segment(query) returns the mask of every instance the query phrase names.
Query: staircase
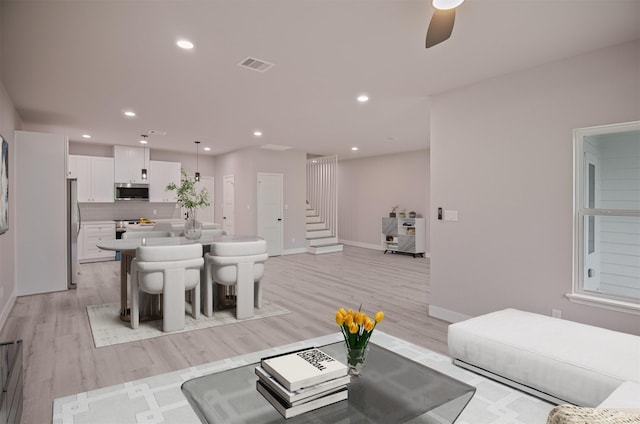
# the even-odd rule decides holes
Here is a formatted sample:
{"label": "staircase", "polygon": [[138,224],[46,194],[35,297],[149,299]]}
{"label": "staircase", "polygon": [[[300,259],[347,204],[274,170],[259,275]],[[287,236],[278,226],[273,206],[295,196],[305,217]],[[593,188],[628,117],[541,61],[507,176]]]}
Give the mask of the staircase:
{"label": "staircase", "polygon": [[330,229],[327,229],[325,222],[323,222],[314,209],[307,205],[306,214],[306,230],[307,252],[313,254],[320,254],[343,251],[343,245],[339,243],[337,236],[333,236]]}

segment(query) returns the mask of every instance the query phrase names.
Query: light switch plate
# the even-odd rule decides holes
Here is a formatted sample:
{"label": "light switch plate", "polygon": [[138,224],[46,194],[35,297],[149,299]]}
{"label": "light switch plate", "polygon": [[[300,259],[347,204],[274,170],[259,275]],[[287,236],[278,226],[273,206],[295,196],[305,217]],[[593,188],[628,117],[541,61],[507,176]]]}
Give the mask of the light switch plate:
{"label": "light switch plate", "polygon": [[444,213],[444,220],[447,221],[458,221],[458,211],[456,210],[445,210]]}

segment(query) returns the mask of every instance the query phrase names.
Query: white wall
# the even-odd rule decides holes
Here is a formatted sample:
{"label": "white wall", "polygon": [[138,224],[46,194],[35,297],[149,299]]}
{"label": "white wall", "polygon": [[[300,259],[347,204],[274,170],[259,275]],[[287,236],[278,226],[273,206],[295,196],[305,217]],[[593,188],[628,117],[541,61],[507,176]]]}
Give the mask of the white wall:
{"label": "white wall", "polygon": [[[400,210],[405,209],[407,213],[413,209],[420,216],[429,218],[430,204],[429,200],[430,156],[428,149],[418,151],[343,161],[338,161],[338,198],[339,222],[338,235],[342,242],[363,247],[381,248],[381,218],[389,216],[392,206],[400,204]],[[430,252],[429,241],[429,220],[426,219],[426,252]]]}
{"label": "white wall", "polygon": [[16,281],[15,252],[16,248],[15,223],[15,192],[15,152],[14,131],[22,128],[22,122],[16,111],[12,102],[5,90],[4,86],[0,81],[0,135],[8,142],[9,148],[9,230],[0,236],[0,330],[4,324],[16,298]]}
{"label": "white wall", "polygon": [[[442,94],[433,98],[431,117],[431,314],[452,317],[473,316],[509,307],[550,315],[552,308],[560,309],[564,318],[640,335],[639,316],[570,303],[565,296],[572,287],[572,129],[640,119],[640,40],[504,76]],[[459,222],[436,221],[435,214],[437,207],[459,210]]]}
{"label": "white wall", "polygon": [[274,151],[257,148],[249,148],[215,157],[215,211],[216,217],[222,217],[223,182],[226,175],[234,175],[235,193],[235,233],[239,235],[256,234],[257,226],[256,204],[257,200],[257,173],[262,172],[283,174],[283,199],[285,204],[284,215],[284,253],[296,252],[306,247],[305,230],[306,162],[306,153],[296,150]]}

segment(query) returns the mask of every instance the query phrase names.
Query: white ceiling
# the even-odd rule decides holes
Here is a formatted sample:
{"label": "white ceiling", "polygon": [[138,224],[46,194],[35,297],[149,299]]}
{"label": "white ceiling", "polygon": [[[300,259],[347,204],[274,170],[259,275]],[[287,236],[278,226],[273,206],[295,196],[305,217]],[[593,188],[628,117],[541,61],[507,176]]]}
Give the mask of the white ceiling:
{"label": "white ceiling", "polygon": [[[640,0],[468,0],[458,8],[452,39],[427,50],[424,46],[426,30],[433,10],[429,0],[252,0],[108,1],[6,0],[2,3],[0,76],[27,129],[64,133],[74,142],[138,145],[139,135],[152,130],[168,132],[166,136],[150,135],[148,147],[195,153],[194,140],[199,140],[215,154],[266,144],[286,145],[314,154],[337,154],[343,159],[422,149],[429,145],[429,95],[478,81],[616,44],[640,38]],[[276,64],[263,74],[236,66],[248,55]],[[192,52],[179,49],[174,43],[183,36],[196,44]],[[354,99],[365,91],[372,100],[362,105]],[[124,119],[122,112],[129,108],[138,112],[136,118]],[[254,129],[262,129],[264,137],[253,137]],[[83,132],[93,135],[89,142],[80,138]]]}

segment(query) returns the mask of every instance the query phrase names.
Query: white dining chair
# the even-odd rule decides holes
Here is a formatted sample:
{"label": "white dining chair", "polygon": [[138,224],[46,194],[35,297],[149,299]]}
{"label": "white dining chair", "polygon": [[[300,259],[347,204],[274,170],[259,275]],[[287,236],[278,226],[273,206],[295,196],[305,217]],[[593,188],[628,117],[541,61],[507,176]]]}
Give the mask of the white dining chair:
{"label": "white dining chair", "polygon": [[254,313],[254,307],[262,308],[262,291],[261,282],[264,272],[264,263],[268,257],[265,240],[241,242],[239,241],[216,243],[211,244],[209,253],[205,253],[205,264],[204,281],[202,285],[204,314],[211,317],[217,301],[216,284],[220,284],[229,286],[236,285],[236,319],[242,319],[252,317]]}
{"label": "white dining chair", "polygon": [[200,273],[204,263],[201,244],[188,244],[186,245],[158,246],[141,246],[136,249],[136,256],[131,265],[131,328],[136,329],[139,325],[139,291],[151,294],[162,294],[163,331],[167,332],[185,329],[185,291],[191,291],[191,311],[194,319],[199,318],[200,308]]}
{"label": "white dining chair", "polygon": [[218,236],[222,236],[227,234],[225,230],[217,229],[203,229],[202,232],[202,236],[208,236],[213,237]]}

